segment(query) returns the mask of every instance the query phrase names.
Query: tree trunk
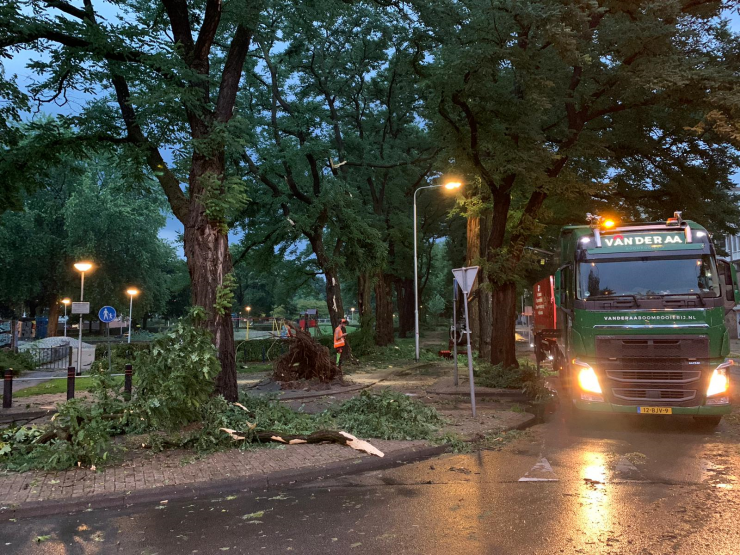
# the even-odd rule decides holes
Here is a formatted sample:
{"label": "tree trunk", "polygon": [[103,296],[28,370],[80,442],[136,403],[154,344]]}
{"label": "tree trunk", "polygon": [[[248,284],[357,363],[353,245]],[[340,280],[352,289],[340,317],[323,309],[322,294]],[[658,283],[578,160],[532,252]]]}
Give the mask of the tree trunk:
{"label": "tree trunk", "polygon": [[341,320],[344,316],[344,312],[341,291],[340,283],[334,268],[324,269],[324,273],[326,282],[326,293],[327,305],[332,328],[333,329],[340,325]]}
{"label": "tree trunk", "polygon": [[495,288],[492,295],[493,302],[492,307],[491,364],[501,364],[506,368],[519,366],[516,356],[515,338],[516,306],[517,297],[515,283],[508,282]]}
{"label": "tree trunk", "polygon": [[[476,216],[467,218],[467,241],[466,264],[468,266],[476,265],[481,256],[481,234],[482,232],[480,218]],[[480,343],[480,334],[481,330],[480,323],[480,319],[479,302],[474,302],[469,304],[469,325],[472,332],[471,337],[471,345],[473,349],[478,350]],[[479,290],[481,280],[479,276]]]}
{"label": "tree trunk", "polygon": [[376,320],[375,343],[379,346],[385,346],[394,343],[393,314],[392,285],[393,277],[379,271],[377,279],[375,283],[376,307]]}
{"label": "tree trunk", "polygon": [[360,321],[362,321],[362,317],[371,314],[372,307],[371,306],[372,278],[366,274],[364,272],[358,276],[358,308]]}
{"label": "tree trunk", "polygon": [[49,314],[47,332],[47,337],[55,337],[57,334],[57,330],[59,318],[59,302],[55,297],[51,302],[49,310]]}
{"label": "tree trunk", "polygon": [[505,192],[493,191],[493,211],[487,248],[487,264],[489,271],[488,279],[494,288],[491,297],[491,355],[490,360],[492,364],[502,363],[506,366],[517,366],[515,347],[516,301],[516,288],[514,283],[503,269],[508,255],[506,250],[502,250],[506,239],[506,224],[511,201],[511,195]]}
{"label": "tree trunk", "polygon": [[231,317],[231,307],[227,307],[219,313],[216,309],[217,292],[224,282],[224,278],[232,269],[231,258],[228,246],[228,236],[219,224],[208,221],[204,209],[201,205],[193,203],[184,230],[184,248],[192,285],[192,301],[194,306],[199,306],[205,309],[207,316],[205,325],[212,334],[222,369],[216,379],[216,391],[230,401],[236,401],[238,397],[234,348],[234,335]]}
{"label": "tree trunk", "polygon": [[[478,350],[480,359],[485,360],[490,359],[491,353],[492,321],[492,303],[489,278],[486,272],[481,272],[479,276],[479,297],[477,302],[479,313],[479,338]],[[488,242],[491,229],[492,217],[492,213],[488,212],[480,217],[480,253],[484,258],[488,250]]]}
{"label": "tree trunk", "polygon": [[399,338],[406,338],[409,333],[413,333],[414,327],[414,283],[412,279],[405,278],[396,280],[396,291],[399,319]]}

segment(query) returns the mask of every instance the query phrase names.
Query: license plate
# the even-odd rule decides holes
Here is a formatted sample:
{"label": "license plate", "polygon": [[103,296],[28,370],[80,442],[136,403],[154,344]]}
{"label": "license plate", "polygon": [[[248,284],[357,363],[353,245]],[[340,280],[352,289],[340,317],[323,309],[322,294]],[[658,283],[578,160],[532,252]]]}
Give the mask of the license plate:
{"label": "license plate", "polygon": [[640,414],[668,415],[672,414],[672,407],[638,407],[636,411]]}

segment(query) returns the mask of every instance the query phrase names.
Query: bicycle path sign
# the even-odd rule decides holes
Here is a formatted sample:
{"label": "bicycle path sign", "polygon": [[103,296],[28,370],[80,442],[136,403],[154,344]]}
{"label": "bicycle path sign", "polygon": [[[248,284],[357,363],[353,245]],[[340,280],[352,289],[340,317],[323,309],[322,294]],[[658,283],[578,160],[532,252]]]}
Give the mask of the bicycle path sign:
{"label": "bicycle path sign", "polygon": [[109,323],[113,321],[116,317],[116,311],[113,307],[109,306],[103,306],[99,311],[98,316],[101,322],[105,323]]}

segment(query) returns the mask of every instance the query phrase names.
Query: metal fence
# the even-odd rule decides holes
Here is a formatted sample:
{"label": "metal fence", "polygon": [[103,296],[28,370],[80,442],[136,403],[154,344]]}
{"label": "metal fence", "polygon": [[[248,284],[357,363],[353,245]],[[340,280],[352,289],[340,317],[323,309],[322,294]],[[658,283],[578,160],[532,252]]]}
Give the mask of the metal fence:
{"label": "metal fence", "polygon": [[50,347],[38,347],[34,346],[24,350],[33,360],[37,370],[48,370],[65,369],[72,364],[72,354],[73,348],[69,345],[62,345]]}

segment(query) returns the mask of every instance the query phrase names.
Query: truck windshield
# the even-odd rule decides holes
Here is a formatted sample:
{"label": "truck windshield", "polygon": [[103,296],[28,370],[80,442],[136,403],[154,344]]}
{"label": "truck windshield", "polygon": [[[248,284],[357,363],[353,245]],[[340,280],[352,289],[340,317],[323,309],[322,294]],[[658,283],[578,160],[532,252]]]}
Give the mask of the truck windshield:
{"label": "truck windshield", "polygon": [[694,295],[698,294],[704,297],[716,297],[720,295],[719,282],[716,266],[711,256],[704,255],[695,258],[667,259],[643,258],[601,262],[597,261],[580,263],[579,268],[579,286],[578,297],[585,300],[590,297],[627,295],[642,296],[687,294]]}

